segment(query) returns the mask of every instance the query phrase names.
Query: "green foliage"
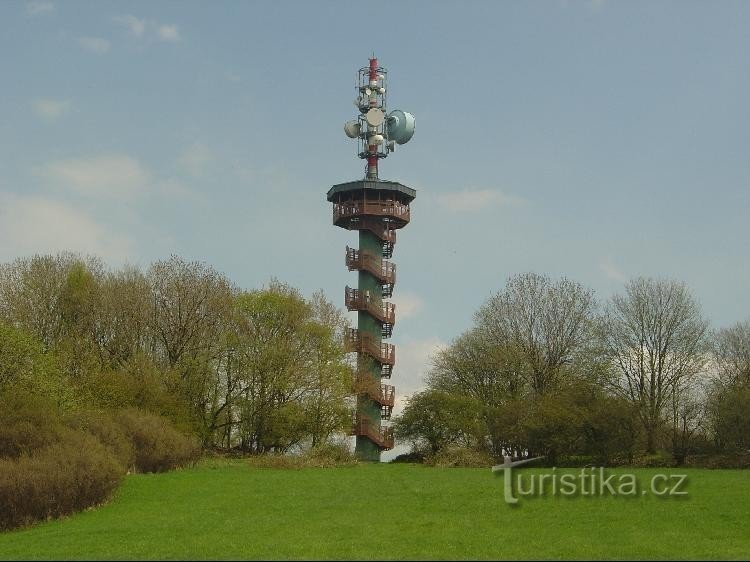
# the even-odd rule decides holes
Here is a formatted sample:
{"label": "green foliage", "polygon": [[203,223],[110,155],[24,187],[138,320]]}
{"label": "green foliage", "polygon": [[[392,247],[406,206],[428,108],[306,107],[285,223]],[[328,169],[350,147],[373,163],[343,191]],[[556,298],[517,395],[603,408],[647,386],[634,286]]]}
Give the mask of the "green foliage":
{"label": "green foliage", "polygon": [[53,356],[44,352],[43,346],[30,334],[7,324],[0,319],[0,397],[11,394],[33,395],[50,400],[62,407],[71,407],[74,401],[73,392],[65,375],[60,371]]}
{"label": "green foliage", "polygon": [[312,468],[330,468],[350,466],[356,465],[358,461],[346,444],[326,443],[308,449],[301,454],[295,455],[272,453],[257,455],[248,458],[247,462],[254,468],[293,469]]}
{"label": "green foliage", "polygon": [[468,445],[476,442],[476,438],[480,431],[480,418],[482,406],[478,401],[470,397],[438,390],[428,390],[411,395],[401,415],[394,419],[394,430],[397,437],[414,443],[418,449],[422,449],[434,454],[448,445],[454,443],[461,443]]}
{"label": "green foliage", "polygon": [[583,441],[582,452],[591,455],[596,463],[603,466],[615,462],[632,462],[638,441],[640,428],[637,412],[631,403],[621,399],[597,392],[587,404],[582,425]]}
{"label": "green foliage", "polygon": [[717,445],[728,452],[745,451],[750,450],[750,384],[737,384],[717,391],[712,400],[711,411],[714,436]]}
{"label": "green foliage", "polygon": [[425,457],[424,464],[437,467],[464,468],[490,468],[494,463],[494,459],[486,452],[464,447],[447,447]]}
{"label": "green foliage", "polygon": [[301,444],[322,444],[348,423],[347,396],[351,394],[352,371],[343,350],[343,335],[348,324],[341,312],[317,292],[309,301],[292,288],[273,280],[267,289],[242,293],[224,276],[204,263],[187,261],[175,256],[153,263],[145,273],[133,267],[108,272],[97,259],[70,254],[19,259],[0,266],[0,394],[23,392],[48,397],[68,411],[138,408],[167,418],[181,430],[197,434],[205,447],[238,448],[247,452],[286,451]]}

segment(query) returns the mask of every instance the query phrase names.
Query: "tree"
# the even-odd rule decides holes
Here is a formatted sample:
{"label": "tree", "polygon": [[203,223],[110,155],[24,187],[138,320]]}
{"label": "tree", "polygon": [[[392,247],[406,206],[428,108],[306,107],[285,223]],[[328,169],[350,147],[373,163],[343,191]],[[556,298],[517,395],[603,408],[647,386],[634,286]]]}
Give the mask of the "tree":
{"label": "tree", "polygon": [[646,438],[646,448],[649,453],[656,452],[657,436],[663,422],[666,407],[679,385],[684,384],[699,373],[706,365],[707,337],[707,322],[703,317],[699,306],[684,284],[674,281],[639,278],[627,283],[624,295],[614,295],[602,318],[599,331],[604,354],[618,371],[615,388],[619,393],[637,405]]}
{"label": "tree", "polygon": [[74,406],[74,396],[66,376],[60,370],[52,354],[44,352],[43,345],[30,334],[0,321],[0,396],[25,396],[32,395],[53,401],[60,408],[70,408]]}
{"label": "tree", "polygon": [[236,298],[237,328],[236,371],[241,378],[236,400],[235,417],[240,433],[242,449],[255,453],[282,452],[309,439],[316,445],[324,441],[335,431],[340,429],[347,419],[344,397],[351,392],[352,370],[344,359],[342,317],[332,311],[332,307],[319,296],[308,302],[295,289],[274,281],[268,289],[242,293]]}
{"label": "tree", "polygon": [[532,273],[526,273],[509,279],[504,290],[492,296],[481,308],[476,316],[477,329],[498,346],[517,354],[516,362],[523,366],[522,372],[536,395],[542,396],[555,388],[566,365],[572,364],[583,350],[590,336],[595,303],[592,291],[577,283],[564,278],[556,282],[547,277]]}
{"label": "tree", "polygon": [[[443,392],[455,397],[463,397],[477,406],[476,417],[483,422],[483,435],[488,440],[487,447],[493,455],[501,455],[516,442],[511,431],[513,424],[509,421],[517,404],[526,393],[525,365],[519,360],[520,356],[510,345],[501,345],[488,337],[486,332],[475,328],[461,335],[446,348],[439,351],[433,359],[433,366],[427,378],[428,389]],[[478,441],[484,446],[484,438]]]}
{"label": "tree", "polygon": [[714,440],[721,449],[733,451],[750,449],[750,375],[750,319],[728,328],[721,329],[716,335],[713,347],[713,357],[718,376],[709,394],[709,414]]}
{"label": "tree", "polygon": [[750,318],[731,327],[722,329],[718,332],[714,340],[713,355],[718,371],[720,383],[725,387],[729,387],[741,385],[750,385]]}
{"label": "tree", "polygon": [[100,282],[100,297],[96,324],[94,328],[94,338],[101,354],[102,365],[109,369],[120,369],[139,354],[152,354],[156,346],[155,335],[150,326],[153,316],[153,297],[146,277],[137,267],[127,266],[116,272],[108,272]]}
{"label": "tree", "polygon": [[482,405],[472,398],[439,390],[427,390],[412,395],[400,416],[394,419],[394,428],[396,437],[409,441],[417,448],[433,454],[450,445],[477,446],[477,437],[483,435],[480,418]]}
{"label": "tree", "polygon": [[55,256],[35,256],[31,258],[20,258],[10,263],[0,265],[0,318],[14,326],[20,327],[40,341],[45,350],[52,349],[65,331],[66,313],[69,321],[74,319],[69,316],[75,303],[70,300],[65,303],[63,295],[67,292],[70,298],[75,290],[75,279],[71,279],[71,272],[76,267],[81,275],[83,271],[94,272],[95,277],[101,270],[102,266],[100,261],[93,257],[83,258],[73,253],[62,253]]}

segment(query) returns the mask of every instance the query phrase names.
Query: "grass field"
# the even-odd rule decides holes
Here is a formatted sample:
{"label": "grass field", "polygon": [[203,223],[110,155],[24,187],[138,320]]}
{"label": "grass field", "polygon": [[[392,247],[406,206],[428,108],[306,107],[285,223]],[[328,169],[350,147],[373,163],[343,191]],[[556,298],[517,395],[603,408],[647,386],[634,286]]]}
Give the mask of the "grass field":
{"label": "grass field", "polygon": [[[370,465],[333,469],[276,470],[251,468],[241,461],[207,461],[193,469],[158,475],[131,475],[108,505],[63,519],[0,535],[0,559],[223,558],[391,558],[543,558],[547,559],[678,558],[738,559],[750,557],[750,471],[683,470],[688,474],[687,497],[664,499],[648,495],[636,497],[556,497],[522,498],[519,506],[508,506],[503,499],[503,478],[485,469],[441,469],[410,465]],[[656,470],[632,470],[645,482]]]}

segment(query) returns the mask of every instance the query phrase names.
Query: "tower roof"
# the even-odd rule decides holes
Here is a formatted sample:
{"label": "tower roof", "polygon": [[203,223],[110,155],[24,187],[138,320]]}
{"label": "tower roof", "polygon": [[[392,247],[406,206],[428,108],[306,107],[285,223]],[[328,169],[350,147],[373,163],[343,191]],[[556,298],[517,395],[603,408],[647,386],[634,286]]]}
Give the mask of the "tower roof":
{"label": "tower roof", "polygon": [[397,192],[405,199],[404,203],[408,203],[415,199],[417,191],[398,182],[378,179],[362,179],[334,185],[327,191],[327,200],[331,202],[335,202],[335,195],[350,192],[359,192],[364,190],[383,191],[392,191]]}

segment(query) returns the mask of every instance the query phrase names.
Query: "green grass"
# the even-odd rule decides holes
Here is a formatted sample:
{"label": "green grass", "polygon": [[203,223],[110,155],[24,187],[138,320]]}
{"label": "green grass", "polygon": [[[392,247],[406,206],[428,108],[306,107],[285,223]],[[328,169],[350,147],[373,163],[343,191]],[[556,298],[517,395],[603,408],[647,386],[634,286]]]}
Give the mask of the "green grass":
{"label": "green grass", "polygon": [[[324,558],[328,559],[419,558],[543,558],[547,559],[746,558],[750,556],[750,471],[684,470],[689,476],[686,499],[660,499],[649,495],[634,497],[559,497],[523,498],[516,508],[503,501],[503,479],[486,469],[442,469],[408,465],[371,465],[332,469],[277,470],[249,468],[245,462],[206,462],[195,468],[166,474],[129,476],[110,504],[67,518],[0,535],[0,559],[57,559]],[[644,483],[657,470],[633,470]]]}

